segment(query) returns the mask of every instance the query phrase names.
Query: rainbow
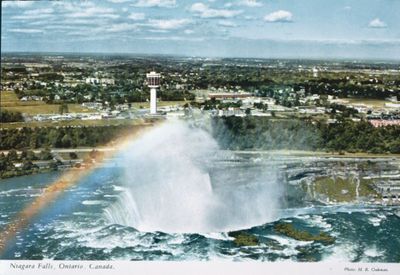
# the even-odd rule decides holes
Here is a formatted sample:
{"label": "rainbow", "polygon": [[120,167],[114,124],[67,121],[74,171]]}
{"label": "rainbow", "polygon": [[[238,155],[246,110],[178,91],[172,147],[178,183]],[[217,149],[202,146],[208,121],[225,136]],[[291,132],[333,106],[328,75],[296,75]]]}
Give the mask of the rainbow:
{"label": "rainbow", "polygon": [[[45,188],[42,195],[38,197],[30,204],[26,207],[16,216],[12,222],[8,224],[4,230],[0,234],[0,255],[4,253],[11,240],[13,240],[19,231],[24,230],[29,225],[31,220],[41,212],[41,211],[55,200],[66,190],[80,182],[80,180],[91,173],[101,165],[101,161],[81,169],[71,169],[62,174],[58,179]],[[104,158],[110,158],[119,151],[122,150],[142,135],[149,127],[155,124],[148,124],[139,130],[127,135],[118,137],[105,146],[112,146],[115,150],[105,152]]]}

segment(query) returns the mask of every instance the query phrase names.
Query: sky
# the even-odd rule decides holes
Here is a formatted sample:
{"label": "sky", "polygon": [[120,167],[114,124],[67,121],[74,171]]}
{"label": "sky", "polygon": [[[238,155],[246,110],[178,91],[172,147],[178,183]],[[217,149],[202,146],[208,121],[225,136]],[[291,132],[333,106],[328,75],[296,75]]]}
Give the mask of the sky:
{"label": "sky", "polygon": [[49,1],[2,1],[1,52],[48,52],[165,54],[208,57],[252,57],[275,58],[327,58],[400,60],[400,0],[194,0],[99,0],[77,1],[71,0]]}

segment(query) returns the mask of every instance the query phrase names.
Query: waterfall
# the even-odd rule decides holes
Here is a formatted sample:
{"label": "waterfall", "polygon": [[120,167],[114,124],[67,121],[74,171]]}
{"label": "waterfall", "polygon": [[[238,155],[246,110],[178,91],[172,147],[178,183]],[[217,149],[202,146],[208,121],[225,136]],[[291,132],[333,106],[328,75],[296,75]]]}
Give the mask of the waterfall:
{"label": "waterfall", "polygon": [[280,189],[277,179],[277,172],[273,165],[257,166],[246,166],[239,164],[222,165],[218,160],[218,144],[207,131],[198,128],[190,127],[185,121],[169,121],[156,127],[132,142],[120,154],[118,158],[122,161],[125,168],[122,184],[123,188],[117,201],[104,211],[109,222],[133,227],[140,231],[187,232],[223,232],[247,228],[269,222],[276,218],[275,213],[280,195]]}
{"label": "waterfall", "polygon": [[356,181],[356,186],[355,190],[356,196],[356,201],[360,200],[359,199],[359,195],[360,179],[359,177],[356,173],[354,176],[354,180]]}

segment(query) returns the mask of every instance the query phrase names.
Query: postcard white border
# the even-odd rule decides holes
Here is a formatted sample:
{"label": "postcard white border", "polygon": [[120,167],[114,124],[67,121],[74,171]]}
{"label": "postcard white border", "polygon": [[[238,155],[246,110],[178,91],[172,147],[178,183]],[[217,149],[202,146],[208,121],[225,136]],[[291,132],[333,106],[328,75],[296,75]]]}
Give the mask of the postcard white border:
{"label": "postcard white border", "polygon": [[374,274],[396,275],[400,274],[400,265],[395,263],[306,263],[284,262],[220,262],[212,261],[208,262],[174,261],[59,261],[45,260],[41,261],[29,260],[0,260],[0,275],[26,275],[30,274],[57,275],[97,274],[102,275],[129,275],[137,274],[154,275],[211,275],[215,274],[222,275],[261,275],[270,274],[279,275],[288,274],[292,275],[296,274],[319,275],[361,274],[376,275]]}

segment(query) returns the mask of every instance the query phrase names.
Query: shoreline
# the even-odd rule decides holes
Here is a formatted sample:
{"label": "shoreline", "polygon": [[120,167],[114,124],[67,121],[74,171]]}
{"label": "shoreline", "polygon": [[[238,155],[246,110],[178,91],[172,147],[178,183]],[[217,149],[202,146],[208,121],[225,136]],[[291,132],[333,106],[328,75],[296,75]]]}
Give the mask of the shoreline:
{"label": "shoreline", "polygon": [[[326,160],[352,160],[364,161],[373,160],[371,161],[387,160],[400,161],[400,154],[382,154],[360,153],[344,153],[344,154],[320,151],[294,150],[219,150],[219,152],[229,152],[240,156],[255,157],[266,157],[270,156],[274,157],[291,158],[308,158]],[[15,170],[3,171],[8,172],[13,175],[7,176],[1,175],[0,180],[10,178],[41,173],[45,173],[51,171],[75,169],[84,169],[89,164],[84,162],[84,158],[75,159],[63,158],[65,157],[60,158],[60,154],[65,155],[69,153],[75,153],[87,155],[91,152],[95,151],[103,153],[114,152],[118,149],[114,146],[103,146],[99,147],[61,148],[54,148],[50,150],[52,154],[57,156],[56,158],[62,162],[57,164],[57,169],[55,170],[49,167],[50,163],[55,160],[41,161],[41,160],[31,162],[35,165],[39,164],[39,168],[24,171],[15,166]],[[36,148],[38,149],[31,150],[36,154],[40,153],[45,148]],[[0,153],[8,154],[11,150],[1,150]],[[19,156],[24,150],[15,150]],[[14,164],[21,164],[23,161],[15,161]]]}
{"label": "shoreline", "polygon": [[[263,155],[291,156],[302,157],[326,157],[349,158],[400,158],[400,154],[386,153],[388,154],[378,153],[378,154],[363,152],[352,153],[346,152],[330,152],[322,151],[300,150],[284,150],[286,149],[278,150],[233,150],[221,149],[218,151],[225,152],[231,152],[236,154]],[[97,147],[87,147],[65,148],[54,148],[50,149],[52,153],[59,153],[82,152],[90,152],[93,150],[101,152],[115,151],[118,148],[109,146],[101,146]],[[38,153],[47,148],[37,148],[33,149],[29,149],[19,150],[14,149],[4,150],[0,150],[0,153],[8,154],[9,151],[14,150],[19,154],[25,150],[34,151],[32,152]]]}

